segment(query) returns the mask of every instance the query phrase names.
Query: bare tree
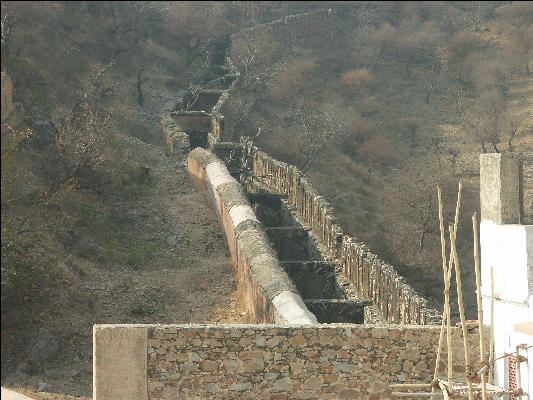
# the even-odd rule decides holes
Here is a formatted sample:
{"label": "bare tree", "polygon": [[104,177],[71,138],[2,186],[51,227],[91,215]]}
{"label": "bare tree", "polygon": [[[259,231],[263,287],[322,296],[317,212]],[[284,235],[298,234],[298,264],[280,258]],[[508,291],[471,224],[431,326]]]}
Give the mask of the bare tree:
{"label": "bare tree", "polygon": [[292,112],[294,119],[294,124],[298,132],[299,142],[299,148],[295,154],[298,159],[299,168],[303,174],[307,173],[312,164],[319,159],[333,142],[344,134],[345,125],[342,119],[331,110],[319,108],[316,105],[306,104],[298,106]]}
{"label": "bare tree", "polygon": [[[433,155],[429,155],[424,158],[412,161],[401,170],[394,178],[392,186],[386,193],[384,213],[389,223],[386,235],[389,245],[400,261],[409,265],[417,265],[431,264],[431,260],[439,259],[435,244],[438,242],[438,212],[436,198],[436,186],[440,185],[443,190],[445,204],[452,204],[455,181],[445,168],[439,167]],[[445,219],[450,219],[452,215],[445,215]],[[445,208],[451,210],[452,206]],[[429,236],[433,240],[428,240]]]}
{"label": "bare tree", "polygon": [[362,145],[358,147],[357,152],[360,158],[364,160],[367,166],[367,183],[370,182],[371,173],[378,168],[382,167],[384,163],[390,160],[393,154],[393,149],[388,140],[382,136],[376,136],[365,141]]}
{"label": "bare tree", "polygon": [[[236,60],[237,67],[240,71],[241,75],[238,83],[241,90],[247,90],[251,91],[264,88],[270,84],[280,73],[285,71],[287,66],[287,58],[279,54],[279,49],[274,46],[273,39],[267,32],[257,32],[250,31],[239,34],[233,42],[232,47],[232,59]],[[273,62],[274,58],[280,58],[282,61]]]}
{"label": "bare tree", "polygon": [[106,73],[114,66],[115,61],[100,68],[95,68],[90,74],[88,87],[82,99],[78,100],[72,108],[52,117],[54,125],[55,143],[64,165],[64,170],[54,183],[55,189],[66,182],[79,179],[83,173],[95,167],[104,161],[104,148],[112,133],[110,122],[111,113],[103,103],[113,91],[115,83],[107,84],[104,78]]}
{"label": "bare tree", "polygon": [[508,149],[511,153],[513,151],[513,147],[512,142],[516,135],[518,131],[520,126],[520,122],[518,118],[516,116],[512,116],[507,121],[509,129],[508,145]]}

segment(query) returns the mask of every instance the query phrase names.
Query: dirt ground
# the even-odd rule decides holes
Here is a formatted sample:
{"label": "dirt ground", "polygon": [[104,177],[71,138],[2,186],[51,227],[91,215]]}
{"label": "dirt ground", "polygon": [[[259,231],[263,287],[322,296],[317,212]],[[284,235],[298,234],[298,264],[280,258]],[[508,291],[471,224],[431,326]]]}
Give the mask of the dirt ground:
{"label": "dirt ground", "polygon": [[[214,210],[209,206],[203,193],[195,192],[189,181],[185,163],[186,155],[167,155],[162,147],[130,137],[128,139],[149,164],[153,184],[147,192],[131,201],[112,199],[110,212],[114,219],[122,220],[130,231],[125,237],[150,246],[136,246],[149,253],[149,261],[137,268],[104,258],[89,259],[69,254],[61,260],[65,273],[61,286],[51,289],[50,296],[56,300],[53,306],[44,310],[34,327],[45,328],[55,336],[59,344],[59,356],[45,366],[40,372],[32,374],[11,371],[4,375],[2,385],[39,399],[83,399],[92,397],[92,324],[113,323],[148,323],[171,324],[202,323],[249,323],[237,290],[234,272]],[[50,388],[47,392],[37,392],[41,383],[47,383]],[[13,365],[25,361],[21,356]],[[103,249],[108,252],[121,249]],[[137,257],[144,257],[142,251]],[[130,244],[122,242],[123,247]]]}

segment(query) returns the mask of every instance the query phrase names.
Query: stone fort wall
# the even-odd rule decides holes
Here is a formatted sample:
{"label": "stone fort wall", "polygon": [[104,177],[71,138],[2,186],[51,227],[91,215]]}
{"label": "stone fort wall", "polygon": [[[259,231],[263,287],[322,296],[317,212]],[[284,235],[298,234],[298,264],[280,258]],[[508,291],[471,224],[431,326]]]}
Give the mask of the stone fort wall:
{"label": "stone fort wall", "polygon": [[[330,205],[295,167],[277,160],[256,148],[252,148],[244,144],[243,148],[254,175],[262,177],[261,182],[273,191],[286,196],[289,203],[297,208],[304,220],[311,228],[316,238],[325,246],[332,257],[341,263],[345,272],[363,296],[371,299],[388,323],[423,324],[439,323],[440,313],[428,306],[427,300],[419,296],[392,267],[381,260],[362,243],[355,238],[344,234]],[[303,14],[291,16],[242,31],[232,35],[226,58],[228,71],[239,80],[239,74],[232,61],[232,46],[246,40],[250,37],[264,36],[290,43],[316,36],[322,38],[335,35],[334,27],[337,16],[328,10],[319,10]],[[239,139],[232,138],[230,133],[224,131],[224,105],[232,95],[235,85],[235,80],[226,92],[222,94],[212,111],[212,130],[209,135],[209,145],[214,150],[224,142]]]}
{"label": "stone fort wall", "polygon": [[197,190],[205,191],[209,200],[216,210],[236,269],[237,280],[244,296],[246,307],[257,323],[284,323],[317,324],[316,318],[307,308],[294,284],[281,267],[261,224],[257,219],[241,184],[230,175],[224,163],[212,153],[202,148],[196,148],[188,156],[188,168],[190,179]]}
{"label": "stone fort wall", "polygon": [[342,264],[344,270],[361,294],[372,300],[388,323],[421,324],[439,323],[440,314],[428,306],[427,300],[419,296],[391,266],[382,261],[355,238],[344,234],[328,202],[315,190],[307,179],[295,167],[275,159],[259,149],[243,145],[244,150],[251,161],[251,169],[256,179],[273,191],[286,196],[286,200],[290,205],[295,206],[305,222],[309,225],[314,235],[325,247],[331,256]]}
{"label": "stone fort wall", "polygon": [[[332,324],[324,325],[95,325],[94,330],[94,341],[101,344],[94,355],[96,384],[94,394],[96,400],[111,399],[198,399],[202,398],[225,399],[391,399],[390,383],[415,382],[428,383],[432,381],[440,328],[427,326],[386,326]],[[463,344],[460,328],[453,328],[452,337],[455,378],[463,373]],[[478,371],[478,334],[471,331],[470,340],[474,367]],[[121,364],[123,360],[119,355],[125,351],[129,352],[128,368]],[[125,385],[113,385],[112,382],[133,382],[126,392]],[[441,358],[440,371],[445,371],[447,356]]]}
{"label": "stone fort wall", "polygon": [[[354,238],[344,235],[330,206],[296,168],[276,160],[265,153],[244,143],[242,147],[252,171],[269,189],[285,196],[298,210],[331,257],[342,263],[344,271],[363,294],[376,303],[388,322],[415,325],[390,325],[318,324],[303,303],[294,285],[279,266],[272,249],[252,210],[241,185],[230,175],[225,166],[213,153],[199,148],[189,154],[188,165],[191,180],[197,189],[206,191],[209,200],[217,210],[237,272],[238,284],[244,289],[245,300],[256,321],[275,324],[261,325],[95,325],[93,329],[93,395],[95,400],[201,398],[246,399],[326,398],[388,399],[392,393],[387,384],[395,382],[431,382],[439,337],[440,327],[424,325],[438,320],[438,314],[399,277],[392,267],[384,263]],[[293,35],[286,40],[298,40],[306,34],[304,29],[327,30],[332,25],[331,13],[320,11],[287,18],[250,29],[254,35],[261,29],[270,29],[274,36]],[[224,103],[231,95],[233,85],[221,96],[211,112],[211,131],[208,137],[210,148],[237,145],[229,143],[224,131]],[[454,375],[458,378],[464,366],[463,342],[460,328],[453,328]],[[185,149],[186,138],[168,115],[166,127],[168,138]],[[473,362],[477,371],[478,333],[469,334]],[[238,76],[228,52],[229,73]],[[439,370],[445,371],[447,356],[443,353]]]}

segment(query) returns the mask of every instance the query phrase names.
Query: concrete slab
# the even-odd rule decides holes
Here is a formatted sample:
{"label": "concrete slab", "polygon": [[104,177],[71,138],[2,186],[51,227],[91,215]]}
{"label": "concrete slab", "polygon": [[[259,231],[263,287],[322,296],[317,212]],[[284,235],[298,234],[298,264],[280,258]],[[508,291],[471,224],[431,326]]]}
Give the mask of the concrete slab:
{"label": "concrete slab", "polygon": [[147,400],[148,396],[147,391],[147,326],[131,325],[114,326],[110,325],[94,325],[93,330],[93,386],[94,400]]}
{"label": "concrete slab", "polygon": [[34,400],[34,399],[20,393],[1,387],[1,399],[4,400]]}

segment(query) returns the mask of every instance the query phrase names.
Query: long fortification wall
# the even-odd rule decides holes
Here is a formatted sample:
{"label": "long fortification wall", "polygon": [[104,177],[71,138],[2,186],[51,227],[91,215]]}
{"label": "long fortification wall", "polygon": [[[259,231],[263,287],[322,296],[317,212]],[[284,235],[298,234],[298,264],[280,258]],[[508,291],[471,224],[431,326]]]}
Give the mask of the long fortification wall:
{"label": "long fortification wall", "polygon": [[243,148],[251,162],[252,175],[270,189],[286,197],[288,203],[296,207],[302,217],[312,230],[314,235],[327,249],[330,256],[340,261],[345,272],[363,296],[370,298],[379,309],[387,321],[391,323],[414,324],[427,324],[439,322],[439,312],[427,306],[427,300],[419,296],[396,272],[393,267],[385,263],[367,249],[365,245],[354,238],[344,234],[333,213],[333,209],[302,175],[297,168],[277,160],[255,147],[244,144]]}
{"label": "long fortification wall", "polygon": [[274,21],[248,28],[230,35],[230,44],[226,51],[226,68],[228,72],[227,77],[231,77],[232,84],[221,96],[212,110],[212,130],[209,136],[209,142],[212,148],[214,142],[239,141],[239,137],[233,137],[233,132],[225,129],[225,106],[234,89],[241,74],[235,65],[237,61],[234,49],[240,46],[246,48],[249,41],[258,40],[264,40],[272,42],[297,43],[304,40],[311,41],[317,38],[323,40],[328,37],[333,37],[338,34],[336,27],[336,14],[328,10],[316,10],[309,12],[285,17]]}
{"label": "long fortification wall", "polygon": [[316,318],[307,308],[293,283],[281,267],[261,224],[257,219],[241,184],[230,175],[224,163],[212,153],[202,148],[197,148],[189,154],[188,168],[191,181],[197,190],[206,191],[209,199],[217,211],[234,264],[237,269],[237,279],[245,298],[245,303],[257,322],[264,323],[282,323],[317,324]]}
{"label": "long fortification wall", "polygon": [[[390,399],[392,394],[387,384],[398,382],[432,382],[439,336],[439,327],[350,325],[349,324],[308,326],[264,325],[96,325],[93,330],[94,340],[99,346],[94,353],[94,371],[98,384],[95,388],[95,400],[203,398],[230,399],[285,399],[289,398],[308,399]],[[460,328],[452,328],[452,349],[454,362],[454,377],[459,378],[464,371],[462,363],[464,352]],[[478,362],[478,334],[471,331],[470,339],[472,363],[478,371],[481,367]],[[126,360],[121,356],[124,346],[131,350]],[[447,356],[441,358],[440,371],[445,371]],[[114,386],[112,382],[124,383]]]}
{"label": "long fortification wall", "polygon": [[[439,323],[441,313],[429,307],[427,300],[419,296],[394,269],[368,250],[366,246],[355,238],[344,234],[334,214],[333,209],[296,168],[277,160],[256,148],[243,144],[253,175],[261,177],[261,182],[271,190],[287,196],[289,203],[297,208],[304,220],[312,229],[315,236],[328,250],[331,256],[342,264],[344,271],[363,296],[370,298],[388,323],[419,324]],[[289,43],[314,35],[334,35],[333,28],[336,14],[327,10],[320,10],[288,17],[239,32],[232,35],[227,53],[227,67],[235,77],[239,75],[232,59],[232,47],[250,38],[263,35]],[[236,140],[229,132],[224,132],[224,106],[231,96],[239,77],[219,99],[212,112],[212,131],[209,138],[210,148],[214,149],[217,142]]]}

